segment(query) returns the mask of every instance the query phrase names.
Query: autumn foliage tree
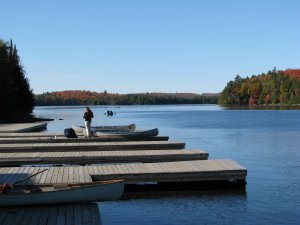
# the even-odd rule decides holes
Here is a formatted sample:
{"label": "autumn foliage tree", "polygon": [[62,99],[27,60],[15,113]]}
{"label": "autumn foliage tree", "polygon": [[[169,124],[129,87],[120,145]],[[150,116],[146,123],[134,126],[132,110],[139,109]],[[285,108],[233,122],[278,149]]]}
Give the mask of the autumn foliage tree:
{"label": "autumn foliage tree", "polygon": [[0,40],[0,107],[0,121],[4,121],[20,119],[26,117],[31,113],[34,106],[34,96],[32,91],[28,80],[25,76],[25,73],[21,64],[17,49],[15,44],[14,46],[11,40],[10,44]]}
{"label": "autumn foliage tree", "polygon": [[224,105],[257,105],[280,104],[300,104],[300,69],[290,69],[283,71],[277,71],[275,67],[273,70],[265,74],[264,73],[259,75],[245,78],[241,78],[239,75],[232,81],[228,82],[226,86],[222,92],[219,98],[219,104]]}

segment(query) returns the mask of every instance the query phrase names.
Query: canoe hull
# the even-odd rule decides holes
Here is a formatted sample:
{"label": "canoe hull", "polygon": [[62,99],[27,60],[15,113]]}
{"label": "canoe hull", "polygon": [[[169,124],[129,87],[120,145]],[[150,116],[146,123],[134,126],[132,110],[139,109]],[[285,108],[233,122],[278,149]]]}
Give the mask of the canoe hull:
{"label": "canoe hull", "polygon": [[[135,124],[129,124],[131,125],[117,126],[93,126],[90,128],[94,131],[101,132],[118,131],[134,131],[136,127]],[[77,132],[81,133],[85,131],[85,127],[83,126],[72,125],[72,128]]]}
{"label": "canoe hull", "polygon": [[112,135],[124,137],[152,137],[157,136],[159,132],[157,128],[154,129],[142,131],[119,131],[101,132],[97,132],[98,137],[99,136],[104,135]]}
{"label": "canoe hull", "polygon": [[[38,192],[22,194],[0,194],[0,206],[12,206],[31,205],[54,204],[72,203],[85,202],[113,201],[118,199],[122,196],[124,188],[124,181],[118,181],[113,183],[105,184],[97,184],[100,183],[96,181],[94,185],[86,186],[80,188],[68,189],[58,189],[54,191],[44,192]],[[38,187],[42,187],[42,185],[35,185]]]}

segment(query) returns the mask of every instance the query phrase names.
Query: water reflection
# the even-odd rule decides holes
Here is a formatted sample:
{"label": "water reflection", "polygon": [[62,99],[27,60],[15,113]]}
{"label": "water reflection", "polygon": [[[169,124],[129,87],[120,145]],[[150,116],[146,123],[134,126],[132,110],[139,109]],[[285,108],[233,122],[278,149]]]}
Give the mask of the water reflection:
{"label": "water reflection", "polygon": [[193,192],[189,193],[168,193],[161,193],[162,196],[158,198],[154,197],[139,199],[122,200],[114,202],[101,203],[99,204],[103,225],[108,225],[120,224],[124,225],[135,224],[151,225],[180,224],[196,225],[201,224],[245,224],[244,222],[249,219],[246,216],[248,211],[247,198],[244,193],[234,192],[230,194],[229,192],[224,193],[220,192],[216,193],[198,193]]}
{"label": "water reflection", "polygon": [[300,105],[250,105],[248,106],[220,106],[221,109],[228,110],[298,110],[300,109]]}

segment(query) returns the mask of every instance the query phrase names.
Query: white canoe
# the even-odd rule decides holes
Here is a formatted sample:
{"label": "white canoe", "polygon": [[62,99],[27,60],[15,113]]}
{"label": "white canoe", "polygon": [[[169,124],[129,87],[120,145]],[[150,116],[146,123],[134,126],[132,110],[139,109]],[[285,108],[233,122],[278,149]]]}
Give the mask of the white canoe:
{"label": "white canoe", "polygon": [[[91,128],[93,131],[100,132],[119,131],[134,131],[136,127],[135,124],[130,124],[130,125],[112,126],[92,126]],[[84,132],[85,128],[84,126],[72,125],[72,127],[75,131],[80,133]]]}
{"label": "white canoe", "polygon": [[132,131],[117,131],[101,132],[97,132],[97,136],[106,135],[111,135],[125,137],[151,137],[156,136],[160,133],[159,132],[157,128],[153,128],[155,129],[147,130],[142,131],[144,130],[138,131],[140,130]]}
{"label": "white canoe", "polygon": [[101,181],[89,183],[62,184],[58,184],[50,185],[52,184],[30,185],[16,185],[10,190],[5,191],[0,194],[0,206],[11,206],[30,205],[53,204],[85,202],[111,201],[119,199],[122,196],[124,188],[124,180],[112,180],[110,181]]}

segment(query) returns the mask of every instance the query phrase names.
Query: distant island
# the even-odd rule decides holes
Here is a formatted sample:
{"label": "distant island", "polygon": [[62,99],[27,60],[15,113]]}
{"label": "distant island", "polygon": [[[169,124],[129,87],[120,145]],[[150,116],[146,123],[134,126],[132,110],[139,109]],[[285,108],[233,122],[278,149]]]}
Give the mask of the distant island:
{"label": "distant island", "polygon": [[234,80],[227,83],[227,85],[222,92],[219,97],[219,105],[267,105],[271,104],[274,105],[278,104],[283,105],[289,105],[300,104],[300,69],[288,69],[284,71],[277,71],[275,67],[273,70],[265,74],[253,75],[251,77],[241,78],[238,74]]}
{"label": "distant island", "polygon": [[106,91],[100,93],[96,92],[75,90],[71,90],[67,91],[53,92],[48,92],[41,94],[35,95],[35,106],[48,106],[71,105],[150,105],[173,104],[217,104],[219,94],[208,93],[204,94],[184,93],[146,93],[124,94],[109,93]]}

